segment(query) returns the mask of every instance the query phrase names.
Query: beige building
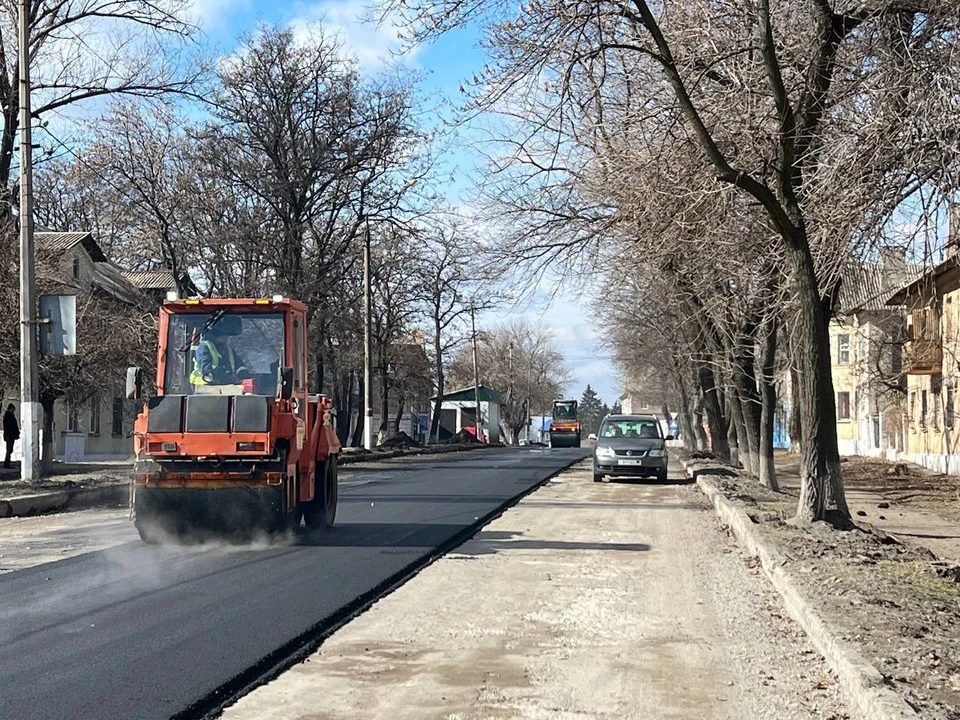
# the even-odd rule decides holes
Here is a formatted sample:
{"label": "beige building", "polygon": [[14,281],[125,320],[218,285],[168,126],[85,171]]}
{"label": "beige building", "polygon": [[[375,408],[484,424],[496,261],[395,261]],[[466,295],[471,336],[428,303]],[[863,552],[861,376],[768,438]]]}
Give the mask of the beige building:
{"label": "beige building", "polygon": [[960,257],[952,256],[894,295],[889,302],[905,304],[908,310],[908,340],[904,346],[904,369],[907,379],[908,406],[907,441],[907,459],[937,471],[960,474],[960,443],[957,436],[956,409],[956,394],[960,369],[960,343],[958,339],[958,324],[960,320]]}
{"label": "beige building", "polygon": [[[87,232],[41,232],[36,233],[39,284],[56,286],[61,293],[82,292],[102,293],[129,306],[143,305],[146,290],[154,295],[177,289],[173,275],[167,271],[148,273],[130,273],[109,262],[91,234]],[[124,368],[117,368],[116,385],[102,388],[99,393],[81,402],[57,401],[54,406],[52,447],[54,459],[70,462],[129,458],[132,454],[132,442],[130,438],[136,413],[134,403],[124,397]],[[13,403],[20,418],[17,378],[2,378],[3,406]],[[14,460],[20,460],[20,442],[14,448]],[[146,304],[152,304],[147,295]]]}
{"label": "beige building", "polygon": [[618,398],[622,414],[630,414],[651,415],[658,418],[664,436],[668,435],[670,430],[670,422],[673,418],[664,416],[662,405],[656,406],[651,394],[629,389]]}
{"label": "beige building", "polygon": [[837,310],[829,328],[832,370],[837,417],[838,446],[842,455],[870,455],[890,450],[903,451],[907,445],[904,434],[905,385],[902,379],[901,346],[906,331],[903,306],[886,304],[890,295],[920,273],[919,268],[907,265],[901,256],[889,252],[877,263],[864,263],[851,266],[843,277]]}

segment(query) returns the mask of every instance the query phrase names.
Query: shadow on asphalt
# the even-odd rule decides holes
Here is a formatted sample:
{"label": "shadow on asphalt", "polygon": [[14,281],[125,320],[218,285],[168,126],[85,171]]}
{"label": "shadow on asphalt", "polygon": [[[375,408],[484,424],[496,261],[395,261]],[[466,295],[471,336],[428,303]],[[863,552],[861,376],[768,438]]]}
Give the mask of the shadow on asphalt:
{"label": "shadow on asphalt", "polygon": [[360,495],[354,497],[345,493],[339,497],[339,504],[350,503],[420,503],[424,502],[437,503],[484,503],[493,502],[497,498],[475,495],[449,495],[427,494],[399,495],[384,495],[380,496]]}
{"label": "shadow on asphalt", "polygon": [[619,476],[615,477],[611,476],[605,476],[604,481],[610,484],[630,484],[666,487],[673,485],[683,485],[692,483],[694,480],[684,477],[670,477],[664,483],[654,478],[633,477]]}
{"label": "shadow on asphalt", "polygon": [[351,547],[414,548],[429,548],[442,545],[465,528],[463,523],[450,524],[430,523],[348,523],[336,525],[332,528],[323,530],[309,530],[301,529],[296,532],[292,544],[300,546],[335,547],[342,548]]}
{"label": "shadow on asphalt", "polygon": [[587,542],[533,539],[522,538],[522,533],[518,533],[499,531],[485,531],[474,537],[468,552],[463,547],[453,552],[457,555],[474,556],[494,554],[501,551],[518,550],[583,550],[606,551],[644,552],[651,550],[651,545],[644,543],[619,543]]}
{"label": "shadow on asphalt", "polygon": [[591,509],[638,509],[661,510],[665,509],[672,510],[708,510],[710,506],[691,503],[639,503],[610,501],[606,502],[602,501],[598,502],[585,501],[581,502],[568,502],[540,501],[528,501],[528,507],[532,508]]}
{"label": "shadow on asphalt", "polygon": [[[297,533],[292,544],[298,546],[337,547],[379,547],[386,551],[403,548],[420,549],[440,545],[458,531],[463,529],[463,525],[387,523],[379,524],[343,524],[324,531],[302,531]],[[611,543],[524,539],[521,533],[494,531],[481,531],[470,541],[483,545],[482,551],[463,552],[461,548],[455,553],[468,555],[479,554],[490,554],[505,550],[573,550],[648,551],[652,548],[647,543]]]}

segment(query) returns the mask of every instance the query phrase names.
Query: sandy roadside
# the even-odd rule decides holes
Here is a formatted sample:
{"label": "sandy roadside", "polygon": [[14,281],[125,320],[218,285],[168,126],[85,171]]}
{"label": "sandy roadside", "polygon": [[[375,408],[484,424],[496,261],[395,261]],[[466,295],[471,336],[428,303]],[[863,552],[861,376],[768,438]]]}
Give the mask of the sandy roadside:
{"label": "sandy roadside", "polygon": [[447,555],[332,636],[315,655],[239,701],[223,715],[231,720],[287,718],[638,718],[842,718],[846,715],[832,676],[751,564],[719,528],[704,499],[690,485],[594,484],[585,467],[565,473],[492,523],[455,553]]}

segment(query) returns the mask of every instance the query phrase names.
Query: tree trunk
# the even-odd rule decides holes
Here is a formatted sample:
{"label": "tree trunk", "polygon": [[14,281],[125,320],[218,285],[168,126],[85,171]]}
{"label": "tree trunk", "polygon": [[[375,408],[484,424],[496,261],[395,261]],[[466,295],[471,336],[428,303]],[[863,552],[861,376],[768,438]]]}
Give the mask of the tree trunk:
{"label": "tree trunk", "polygon": [[693,410],[694,428],[696,435],[696,441],[697,449],[701,451],[705,451],[709,449],[710,445],[708,436],[704,428],[704,400],[702,391],[698,388],[697,391],[697,400]]}
{"label": "tree trunk", "polygon": [[42,420],[42,428],[40,454],[40,464],[41,476],[48,478],[52,470],[52,466],[54,447],[53,442],[55,398],[41,393],[40,402],[43,411]]}
{"label": "tree trunk", "polygon": [[763,485],[775,491],[779,491],[774,459],[774,441],[777,398],[775,380],[778,324],[775,318],[766,323],[761,360],[760,387],[761,401],[759,480]]}
{"label": "tree trunk", "polygon": [[353,382],[353,371],[341,377],[341,381],[338,385],[337,412],[337,435],[342,445],[349,445],[350,427],[351,427],[353,406],[352,396]]}
{"label": "tree trunk", "polygon": [[800,451],[800,441],[801,431],[799,397],[800,392],[799,387],[799,374],[795,366],[790,369],[791,389],[791,407],[788,431],[790,438],[790,451],[798,455]]}
{"label": "tree trunk", "polygon": [[749,468],[745,466],[745,461],[748,455],[741,403],[736,392],[730,392],[727,396],[727,415],[729,419],[727,427],[727,436],[730,449],[730,462],[735,467],[745,468],[749,473]]}
{"label": "tree trunk", "polygon": [[400,424],[404,415],[405,403],[405,394],[401,391],[398,401],[398,407],[393,424],[393,431],[395,435],[400,432]]}
{"label": "tree trunk", "polygon": [[317,348],[315,370],[315,392],[322,395],[324,391],[325,367],[323,354],[322,339]]}
{"label": "tree trunk", "polygon": [[683,377],[679,376],[676,380],[677,389],[680,398],[679,419],[680,436],[686,449],[691,452],[699,449],[697,445],[698,440],[697,435],[694,429],[694,415],[690,405],[690,399],[687,391],[686,384]]}
{"label": "tree trunk", "polygon": [[361,399],[364,397],[365,388],[363,375],[362,374],[357,377],[358,391],[358,403],[357,422],[354,428],[350,444],[351,447],[362,447],[363,443],[363,429],[365,408],[363,408],[363,403]]}
{"label": "tree trunk", "polygon": [[380,410],[380,421],[378,431],[378,444],[382,442],[385,438],[389,424],[389,379],[386,370],[386,363],[383,364],[381,371],[381,387]]}
{"label": "tree trunk", "polygon": [[708,424],[710,431],[710,438],[711,450],[716,457],[727,462],[731,461],[730,449],[727,438],[727,424],[724,418],[718,390],[715,383],[714,373],[706,362],[701,362],[699,370],[699,381],[703,394],[704,406],[707,416]]}
{"label": "tree trunk", "polygon": [[440,421],[442,402],[445,385],[445,379],[443,366],[442,345],[442,335],[440,323],[435,318],[434,325],[434,346],[436,369],[436,398],[432,415],[428,440],[428,444],[433,443],[439,443]]}
{"label": "tree trunk", "polygon": [[664,421],[666,425],[665,434],[669,434],[669,430],[671,422],[671,418],[669,410],[667,401],[665,399],[661,405],[661,412],[664,418]]}
{"label": "tree trunk", "polygon": [[760,411],[760,400],[756,383],[754,358],[752,352],[747,351],[736,361],[734,373],[737,386],[737,398],[743,422],[744,432],[741,445],[741,457],[746,459],[745,465],[749,473],[758,478],[759,475]]}
{"label": "tree trunk", "polygon": [[836,408],[833,390],[829,334],[829,309],[821,297],[812,258],[807,250],[805,233],[801,229],[796,243],[787,249],[797,295],[796,323],[793,328],[799,375],[799,397],[801,440],[801,486],[797,517],[801,522],[827,519],[828,498],[841,516],[849,517],[842,480],[836,428]]}

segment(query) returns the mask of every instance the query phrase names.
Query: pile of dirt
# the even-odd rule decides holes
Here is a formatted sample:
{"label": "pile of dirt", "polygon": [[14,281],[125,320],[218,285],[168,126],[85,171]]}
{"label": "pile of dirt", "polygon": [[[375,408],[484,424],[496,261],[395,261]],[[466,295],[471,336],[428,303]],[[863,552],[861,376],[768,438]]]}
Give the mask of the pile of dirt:
{"label": "pile of dirt", "polygon": [[475,436],[465,429],[461,429],[458,433],[454,434],[447,442],[449,444],[480,444],[480,441]]}
{"label": "pile of dirt", "polygon": [[788,521],[796,512],[796,497],[771,491],[750,478],[738,474],[710,479],[730,496],[745,502],[745,509],[763,535],[788,559],[785,567],[803,594],[818,607],[821,614],[841,637],[858,645],[863,653],[924,720],[960,720],[960,568],[941,562],[927,548],[904,544],[883,532],[863,524],[843,531],[823,522],[798,526]]}
{"label": "pile of dirt", "polygon": [[418,443],[414,439],[404,432],[400,431],[384,439],[378,446],[379,448],[402,449],[424,447]]}
{"label": "pile of dirt", "polygon": [[7,498],[16,496],[117,484],[131,481],[133,473],[133,462],[125,463],[102,463],[72,464],[54,463],[50,477],[31,481],[20,479],[18,470],[12,475],[0,478],[0,498]]}

